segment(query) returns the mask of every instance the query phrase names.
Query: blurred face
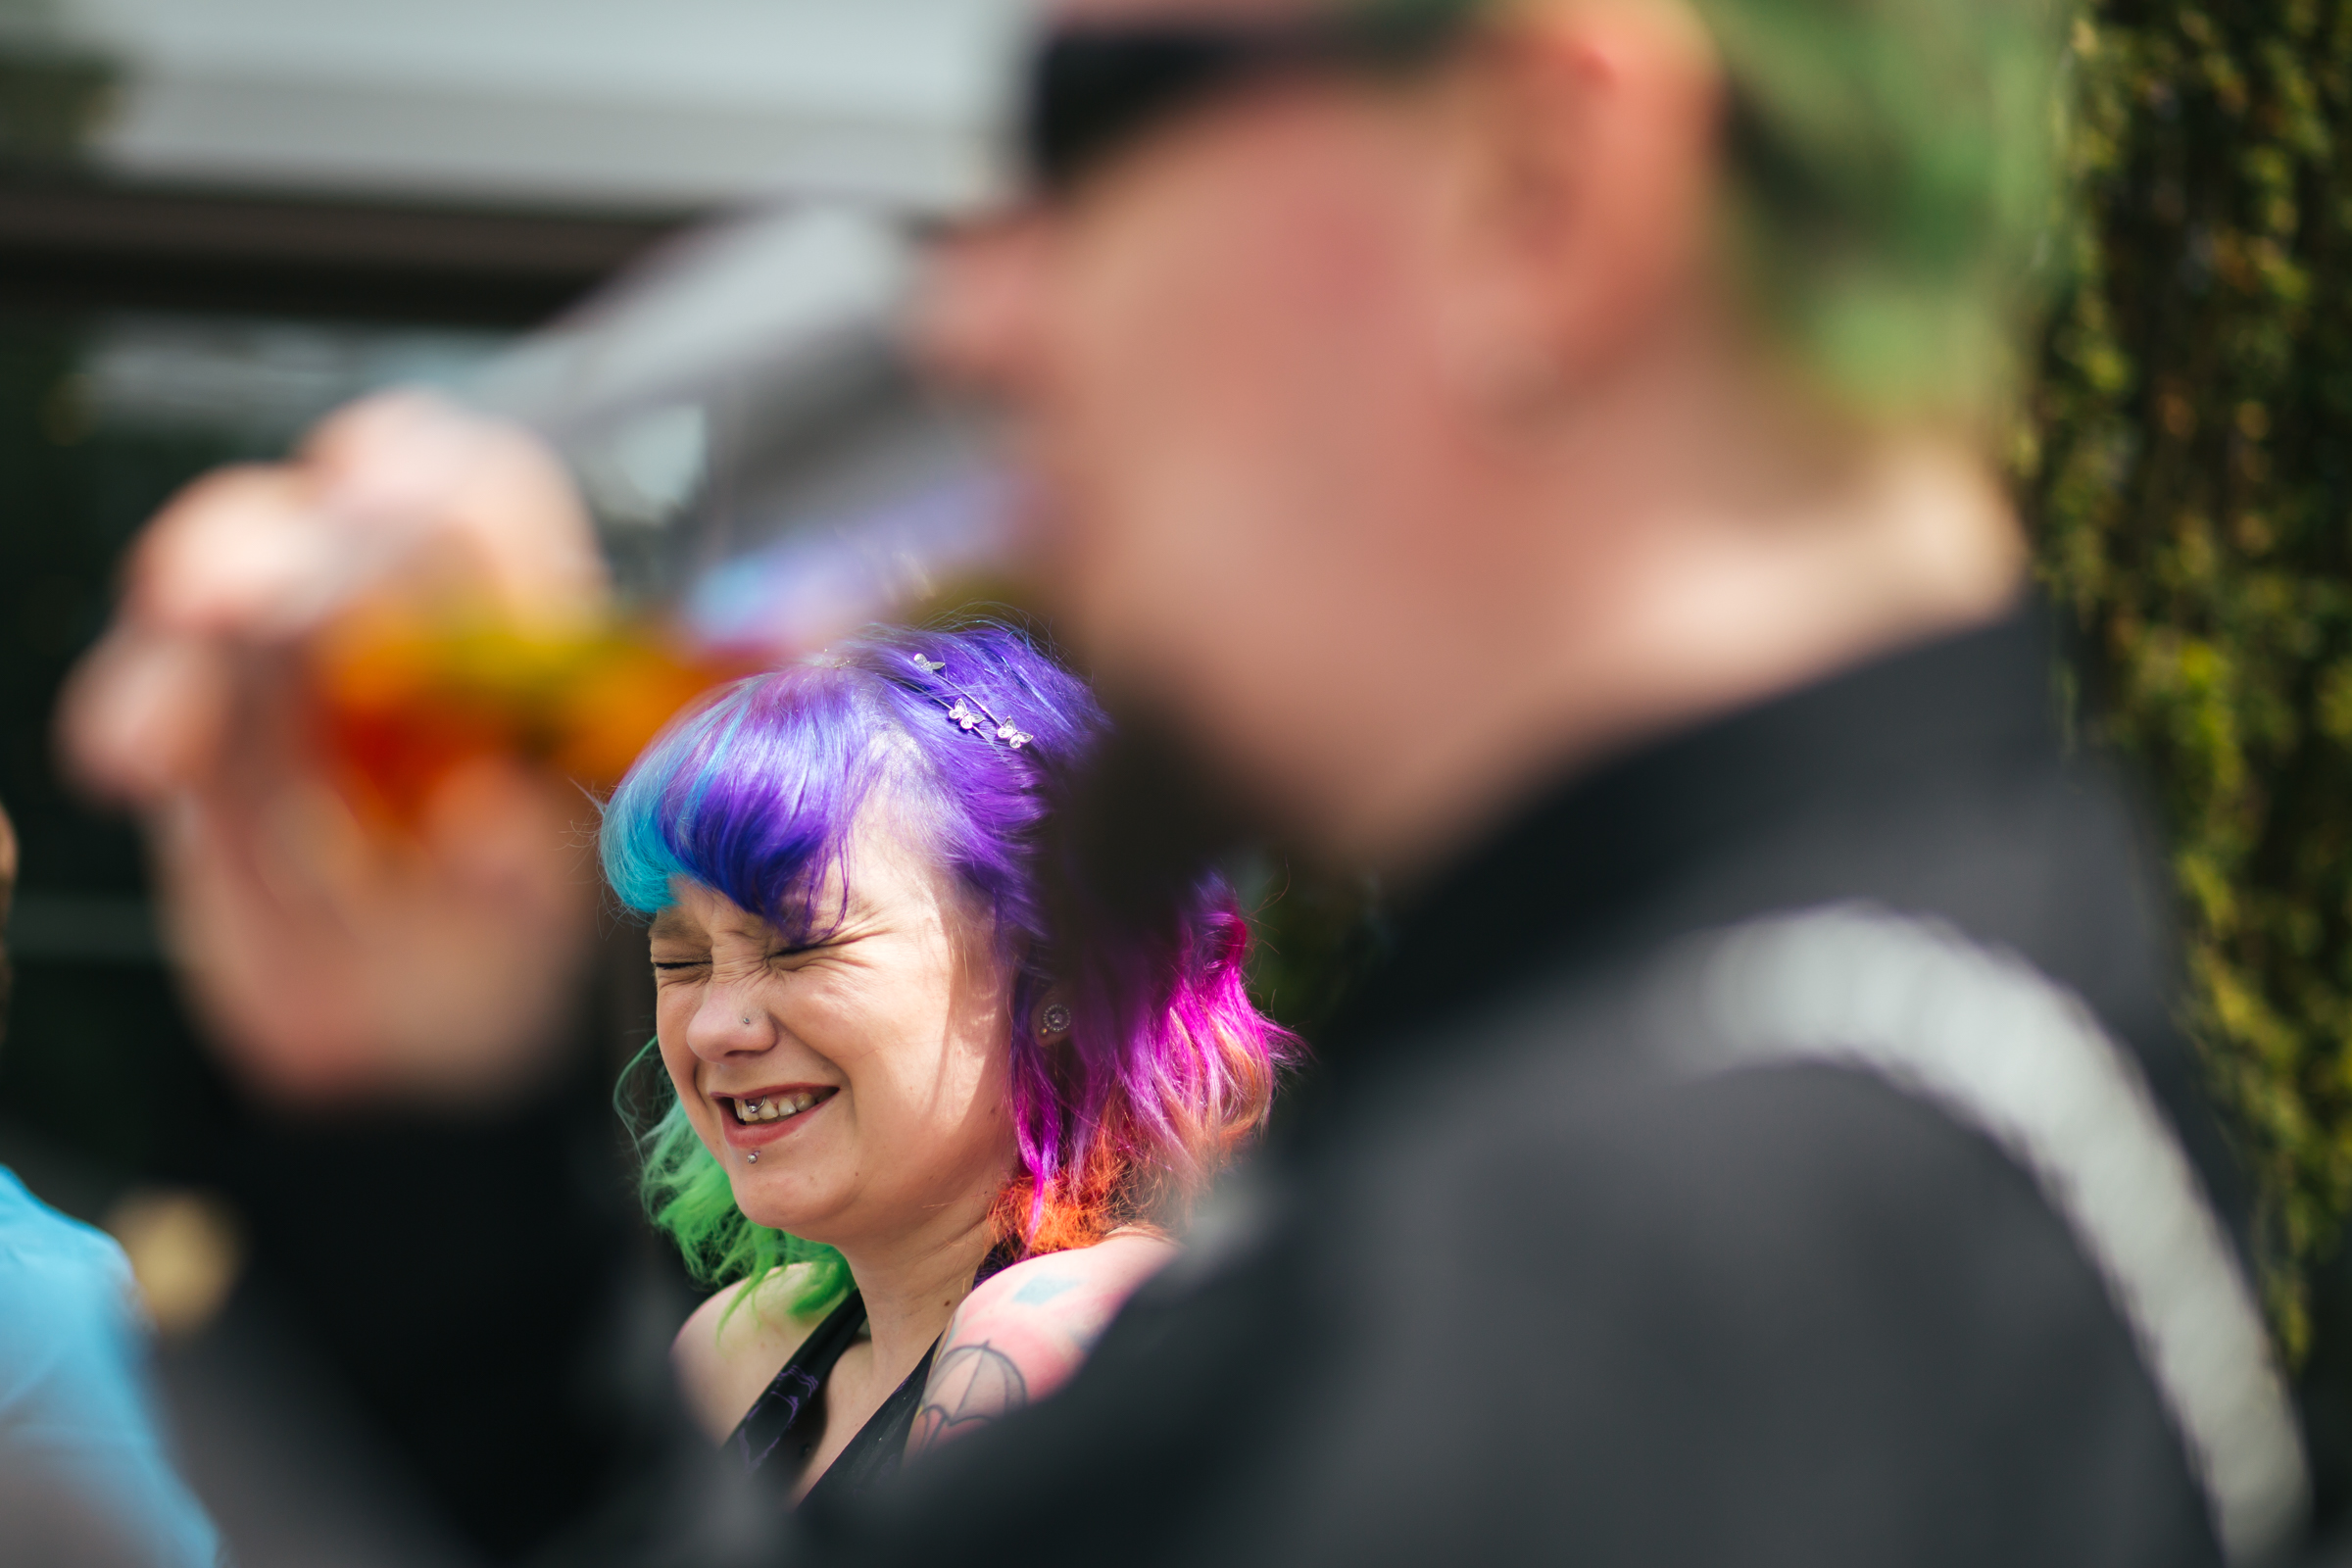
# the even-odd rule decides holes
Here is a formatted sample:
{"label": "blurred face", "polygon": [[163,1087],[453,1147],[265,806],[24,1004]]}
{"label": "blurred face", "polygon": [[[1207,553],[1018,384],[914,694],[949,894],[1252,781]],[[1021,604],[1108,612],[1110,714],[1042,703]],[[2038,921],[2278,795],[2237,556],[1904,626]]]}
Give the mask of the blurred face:
{"label": "blurred face", "polygon": [[[870,812],[849,844],[849,902],[839,928],[812,946],[793,947],[772,925],[705,886],[682,879],[651,930],[660,1048],[680,1101],[700,1137],[729,1173],[738,1206],[754,1221],[833,1246],[882,1245],[935,1228],[955,1234],[983,1217],[1012,1166],[1013,1143],[1007,1104],[1010,978],[997,955],[990,919],[966,891]],[[840,909],[842,875],[837,869],[821,892],[819,909]]]}
{"label": "blurred face", "polygon": [[[1018,460],[1033,490],[1037,568],[1061,631],[1079,643],[1113,696],[1149,695],[1274,797],[1312,810],[1308,763],[1357,742],[1315,700],[1345,680],[1363,637],[1415,637],[1414,597],[1397,589],[1444,565],[1447,519],[1468,503],[1446,394],[1437,278],[1443,248],[1427,216],[1441,197],[1442,139],[1429,135],[1430,85],[1328,71],[1265,79],[1203,102],[1124,148],[1070,192],[946,248],[937,271],[923,339],[941,369],[993,395],[1011,412]],[[1087,21],[1263,19],[1292,7],[1091,4]]]}

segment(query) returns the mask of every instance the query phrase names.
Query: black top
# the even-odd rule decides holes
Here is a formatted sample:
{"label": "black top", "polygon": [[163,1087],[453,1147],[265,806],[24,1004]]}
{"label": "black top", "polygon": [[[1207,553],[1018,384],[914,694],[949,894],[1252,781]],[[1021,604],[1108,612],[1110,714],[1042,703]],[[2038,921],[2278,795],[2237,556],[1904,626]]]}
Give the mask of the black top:
{"label": "black top", "polygon": [[802,1520],[791,1560],[875,1567],[937,1561],[1262,1565],[1572,1562],[1596,1568],[1708,1565],[2209,1568],[2220,1560],[2213,1525],[2160,1396],[2102,1282],[2028,1172],[1950,1116],[1868,1074],[1813,1065],[1747,1072],[1634,1094],[1611,1076],[1666,1050],[1628,986],[1698,931],[1849,900],[1938,920],[2069,987],[2135,1056],[2231,1225],[2237,1194],[2175,1026],[2163,899],[2137,825],[2108,783],[2065,759],[2043,626],[2027,615],[1884,660],[1653,746],[1558,788],[1416,902],[1387,964],[1323,1047],[1323,1086],[1249,1179],[1220,1198],[1185,1256],[1136,1297],[1062,1394],[930,1457],[883,1498]]}
{"label": "black top", "polygon": [[[817,1396],[842,1355],[855,1343],[867,1322],[861,1293],[854,1288],[798,1347],[727,1440],[726,1448],[740,1459],[746,1471],[790,1494],[824,1433],[823,1400]],[[938,1348],[937,1340],[801,1499],[801,1507],[826,1508],[878,1485],[898,1473]],[[974,1275],[974,1289],[1016,1259],[1016,1250],[1002,1242],[988,1253]]]}
{"label": "black top", "polygon": [[[837,1361],[857,1340],[866,1321],[861,1294],[854,1289],[801,1343],[726,1442],[748,1470],[788,1489],[797,1484],[824,1431],[823,1401],[817,1396]],[[936,1341],[909,1374],[875,1412],[810,1489],[804,1502],[858,1492],[897,1473],[915,1417],[937,1347]]]}

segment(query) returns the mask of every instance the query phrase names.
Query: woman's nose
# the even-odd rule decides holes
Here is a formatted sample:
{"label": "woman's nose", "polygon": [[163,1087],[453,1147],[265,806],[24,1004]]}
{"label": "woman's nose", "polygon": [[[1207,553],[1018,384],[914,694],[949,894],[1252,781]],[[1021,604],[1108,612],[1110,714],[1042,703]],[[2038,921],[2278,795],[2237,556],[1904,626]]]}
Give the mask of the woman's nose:
{"label": "woman's nose", "polygon": [[735,989],[713,986],[708,991],[688,1025],[687,1046],[698,1057],[714,1062],[737,1054],[753,1054],[767,1050],[775,1041],[775,1028],[766,1010]]}

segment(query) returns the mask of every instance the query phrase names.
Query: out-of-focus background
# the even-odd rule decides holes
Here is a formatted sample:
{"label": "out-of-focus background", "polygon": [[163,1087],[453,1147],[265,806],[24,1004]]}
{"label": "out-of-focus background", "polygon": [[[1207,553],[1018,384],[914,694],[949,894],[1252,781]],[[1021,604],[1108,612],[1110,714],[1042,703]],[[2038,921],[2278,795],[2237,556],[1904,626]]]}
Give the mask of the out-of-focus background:
{"label": "out-of-focus background", "polygon": [[[993,178],[1005,62],[1019,41],[1019,0],[0,0],[0,790],[24,837],[24,885],[9,933],[21,985],[0,1066],[0,1158],[59,1207],[112,1224],[203,1308],[209,1256],[242,1271],[277,1261],[311,1282],[324,1348],[454,1516],[495,1557],[528,1549],[530,1510],[564,1499],[476,1496],[466,1428],[406,1400],[403,1358],[528,1353],[532,1324],[486,1282],[523,1276],[544,1293],[588,1288],[599,1251],[632,1245],[608,1093],[619,1060],[648,1031],[623,932],[605,991],[584,1001],[576,1070],[530,1103],[467,1127],[378,1119],[295,1126],[240,1100],[208,1064],[169,986],[136,842],[125,824],[77,805],[56,777],[49,733],[58,681],[105,621],[115,559],[138,523],[185,477],[228,458],[276,454],[322,411],[368,388],[403,380],[452,383],[696,218],[742,201],[840,193],[935,211]],[[2142,770],[2171,842],[2196,1030],[2262,1191],[2271,1309],[2300,1368],[2333,1512],[2352,1462],[2352,1261],[2340,1244],[2352,1196],[2352,0],[2094,0],[2074,29],[2072,145],[2082,201],[2054,222],[2044,261],[2059,288],[2034,388],[2005,437],[2050,590],[2078,637],[2069,681],[2088,745],[2111,746]],[[1279,1012],[1310,1022],[1325,1007],[1357,914],[1348,897],[1300,889],[1264,979]],[[498,1223],[445,1279],[372,1278],[368,1261],[495,1195],[519,1215],[549,1190],[583,1185],[611,1196],[560,1227]]]}
{"label": "out-of-focus background", "polygon": [[2352,1184],[2352,6],[2337,0],[2261,0],[2230,6],[2098,0],[2074,26],[2071,150],[2082,201],[2047,252],[2063,287],[2040,353],[2040,381],[2013,428],[2012,465],[2036,534],[2043,577],[2079,636],[2070,680],[2086,700],[2085,739],[2135,761],[2159,808],[2186,936],[2187,1013],[2261,1191],[2269,1306],[2304,1384],[2326,1516],[2341,1519],[2352,1457],[2352,1259],[2342,1244]]}

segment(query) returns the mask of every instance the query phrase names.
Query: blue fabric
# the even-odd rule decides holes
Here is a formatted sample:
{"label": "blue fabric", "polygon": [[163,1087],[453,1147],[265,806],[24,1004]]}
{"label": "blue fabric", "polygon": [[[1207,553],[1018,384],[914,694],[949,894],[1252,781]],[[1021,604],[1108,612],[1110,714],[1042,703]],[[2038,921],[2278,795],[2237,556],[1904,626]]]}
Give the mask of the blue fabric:
{"label": "blue fabric", "polygon": [[59,1214],[32,1197],[13,1173],[0,1166],[0,1465],[19,1476],[35,1469],[76,1490],[89,1508],[157,1568],[212,1568],[221,1558],[217,1531],[171,1466],[145,1379],[146,1332],[125,1255],[104,1233]]}

